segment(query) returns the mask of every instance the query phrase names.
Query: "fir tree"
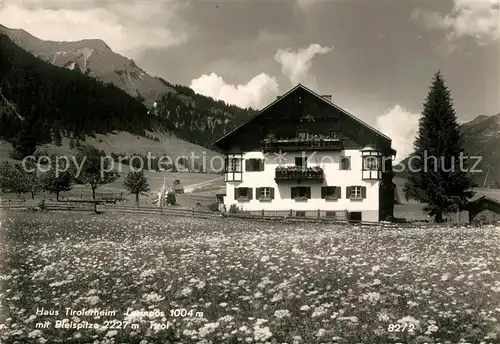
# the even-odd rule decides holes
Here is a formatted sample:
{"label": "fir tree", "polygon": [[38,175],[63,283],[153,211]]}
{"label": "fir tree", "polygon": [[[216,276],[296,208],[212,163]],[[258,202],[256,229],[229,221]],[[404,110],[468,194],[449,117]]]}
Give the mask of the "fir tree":
{"label": "fir tree", "polygon": [[53,127],[52,134],[53,143],[57,146],[61,146],[62,142],[61,130],[58,122],[56,122]]}
{"label": "fir tree", "polygon": [[463,138],[461,134],[454,109],[450,92],[446,86],[439,70],[434,76],[419,123],[419,131],[414,144],[414,157],[410,161],[408,179],[404,187],[405,197],[427,204],[425,210],[438,222],[443,222],[443,213],[456,211],[468,202],[468,198],[472,197],[474,184],[470,174],[467,170],[467,162],[463,152]]}
{"label": "fir tree", "polygon": [[127,176],[124,181],[124,186],[127,191],[131,194],[135,195],[135,201],[137,206],[139,206],[139,195],[143,195],[151,190],[150,189],[146,178],[142,170],[135,172],[133,171],[129,172]]}
{"label": "fir tree", "polygon": [[32,155],[36,149],[37,141],[32,122],[30,118],[26,118],[22,126],[20,131],[16,137],[14,143],[14,151],[12,155],[14,159],[22,159],[27,156]]}

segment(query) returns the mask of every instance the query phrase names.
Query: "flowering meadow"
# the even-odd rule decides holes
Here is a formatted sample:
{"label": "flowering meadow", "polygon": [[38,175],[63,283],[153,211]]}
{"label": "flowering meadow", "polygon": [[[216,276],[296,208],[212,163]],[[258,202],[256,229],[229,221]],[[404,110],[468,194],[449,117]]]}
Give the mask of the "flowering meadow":
{"label": "flowering meadow", "polygon": [[273,343],[305,344],[328,343],[500,343],[500,228],[381,228],[325,224],[271,223],[222,218],[214,220],[128,215],[49,213],[0,213],[0,343]]}

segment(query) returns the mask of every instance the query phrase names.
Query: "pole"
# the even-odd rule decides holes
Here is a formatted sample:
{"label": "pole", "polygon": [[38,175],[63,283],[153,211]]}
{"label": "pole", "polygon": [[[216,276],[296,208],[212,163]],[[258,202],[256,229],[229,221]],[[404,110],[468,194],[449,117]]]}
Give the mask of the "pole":
{"label": "pole", "polygon": [[488,166],[488,171],[486,175],[485,180],[483,184],[483,188],[487,187],[486,186],[487,179],[490,171],[490,169]]}

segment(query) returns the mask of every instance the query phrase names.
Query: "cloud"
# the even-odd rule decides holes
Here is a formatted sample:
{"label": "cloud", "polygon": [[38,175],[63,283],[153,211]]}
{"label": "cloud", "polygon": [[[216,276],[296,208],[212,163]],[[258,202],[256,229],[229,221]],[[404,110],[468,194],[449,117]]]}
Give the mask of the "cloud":
{"label": "cloud", "polygon": [[454,0],[452,12],[444,16],[434,12],[418,8],[412,14],[413,19],[421,20],[428,29],[438,29],[446,31],[448,41],[455,41],[460,38],[467,37],[471,37],[481,44],[488,44],[500,40],[500,4],[498,0]]}
{"label": "cloud", "polygon": [[244,108],[251,107],[255,109],[260,109],[276,99],[276,96],[279,95],[279,86],[275,78],[262,73],[254,77],[245,85],[235,85],[229,84],[221,77],[214,73],[208,75],[203,75],[197,79],[193,79],[190,86],[195,92],[218,100],[222,100],[228,103]]}
{"label": "cloud", "polygon": [[5,3],[0,9],[0,23],[11,28],[23,29],[39,38],[44,40],[67,41],[73,41],[92,38],[99,38],[103,40],[116,52],[127,55],[137,55],[148,49],[165,48],[179,44],[187,40],[187,35],[185,31],[172,29],[173,23],[178,21],[176,15],[183,7],[175,4],[167,7],[161,2],[97,2],[63,2],[51,3],[50,7],[46,4],[31,2],[15,1],[17,2]]}
{"label": "cloud", "polygon": [[404,109],[399,105],[395,105],[394,107],[384,114],[377,117],[376,120],[376,125],[380,131],[381,131],[392,139],[392,146],[397,152],[396,163],[402,160],[413,152],[413,144],[418,131],[418,125],[420,114],[411,113]]}
{"label": "cloud", "polygon": [[290,49],[280,49],[275,55],[275,60],[281,64],[282,72],[289,80],[292,85],[299,83],[303,83],[310,88],[316,88],[316,82],[314,77],[310,74],[312,66],[312,60],[314,56],[328,53],[334,48],[330,47],[324,47],[318,44],[311,44],[307,48],[294,51]]}

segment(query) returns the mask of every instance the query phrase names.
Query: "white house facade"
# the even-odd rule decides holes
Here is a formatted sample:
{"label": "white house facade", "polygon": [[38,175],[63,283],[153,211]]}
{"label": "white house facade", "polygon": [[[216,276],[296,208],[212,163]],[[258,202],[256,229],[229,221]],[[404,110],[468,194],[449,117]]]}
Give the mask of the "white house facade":
{"label": "white house facade", "polygon": [[392,159],[395,154],[389,138],[333,104],[328,97],[320,96],[300,84],[261,111],[257,115],[216,142],[215,146],[226,153],[226,167],[225,171],[226,191],[223,201],[227,209],[235,206],[238,210],[255,214],[289,216],[324,217],[375,222],[393,217],[394,187],[392,180]]}

